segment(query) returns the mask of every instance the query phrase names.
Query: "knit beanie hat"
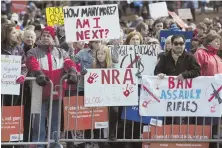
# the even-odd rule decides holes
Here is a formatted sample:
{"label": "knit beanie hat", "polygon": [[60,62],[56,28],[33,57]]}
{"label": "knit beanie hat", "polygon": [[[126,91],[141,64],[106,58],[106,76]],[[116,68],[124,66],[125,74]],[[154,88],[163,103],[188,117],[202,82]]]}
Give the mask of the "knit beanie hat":
{"label": "knit beanie hat", "polygon": [[48,26],[44,28],[42,32],[43,33],[44,32],[48,33],[53,37],[51,38],[55,39],[55,31],[53,27]]}

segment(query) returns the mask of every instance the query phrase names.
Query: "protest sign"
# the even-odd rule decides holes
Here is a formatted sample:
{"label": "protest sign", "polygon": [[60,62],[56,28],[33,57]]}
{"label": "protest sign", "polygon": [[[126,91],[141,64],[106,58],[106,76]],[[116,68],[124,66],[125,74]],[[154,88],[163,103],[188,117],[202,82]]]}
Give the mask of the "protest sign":
{"label": "protest sign", "polygon": [[191,12],[191,10],[189,9],[178,9],[178,13],[180,17],[180,18],[185,19],[193,19]]}
{"label": "protest sign", "polygon": [[[157,57],[158,55],[161,51],[161,47],[158,45],[122,45],[118,46],[109,46],[109,47],[112,53],[114,49],[115,50],[118,52],[119,56],[119,60],[118,67],[121,68],[138,68],[138,71],[141,72],[142,75],[153,75],[154,73],[154,69],[157,63]],[[141,59],[141,61],[139,65],[137,64],[139,59]]]}
{"label": "protest sign", "polygon": [[122,112],[121,119],[126,119],[132,121],[139,122],[143,122],[141,123],[157,126],[162,126],[162,123],[163,117],[159,117],[143,116],[143,117],[139,115],[139,107],[137,106],[131,106],[133,107],[129,106],[131,107],[124,107]]}
{"label": "protest sign", "polygon": [[[172,125],[165,125],[161,127],[151,127],[151,139],[156,139],[160,140],[162,139],[164,141],[164,139],[182,139],[183,141],[184,139],[191,140],[197,140],[195,141],[201,140],[205,140],[210,139],[210,132],[211,134],[210,126],[202,125]],[[209,146],[209,142],[185,142],[181,142],[177,141],[179,142],[161,142],[150,143],[150,148],[182,148],[180,147],[187,148],[208,148]],[[172,129],[173,127],[173,131]]]}
{"label": "protest sign", "polygon": [[63,25],[64,23],[64,19],[63,8],[61,7],[48,7],[47,9],[46,7],[46,11],[47,25],[50,26],[59,25]]}
{"label": "protest sign", "polygon": [[176,21],[178,25],[182,28],[186,28],[187,26],[187,24],[174,12],[172,12],[168,11],[169,14],[173,17],[174,21]]}
{"label": "protest sign", "polygon": [[11,4],[11,12],[14,13],[21,13],[22,11],[26,12],[27,10],[27,1],[12,1]]}
{"label": "protest sign", "polygon": [[84,102],[84,106],[87,107],[110,106],[129,106],[138,105],[138,80],[136,75],[137,71],[137,69],[133,68],[131,69],[87,69],[87,73],[84,77],[84,88],[85,93]]}
{"label": "protest sign", "polygon": [[1,113],[2,116],[1,121],[2,119],[1,126],[1,141],[22,141],[23,139],[23,106],[2,106]]}
{"label": "protest sign", "polygon": [[73,130],[80,130],[104,128],[108,128],[108,108],[106,107],[88,108],[84,107],[84,97],[82,96],[78,96],[78,98],[75,96],[71,96],[69,101],[69,97],[65,97],[63,101],[64,105],[64,130],[68,131]]}
{"label": "protest sign", "polygon": [[176,35],[180,34],[184,36],[186,40],[185,47],[187,51],[190,51],[191,49],[191,43],[193,36],[193,32],[191,31],[173,31],[165,30],[161,30],[160,35],[160,43],[162,48],[164,49],[165,42],[167,38],[168,37],[172,35]]}
{"label": "protest sign", "polygon": [[221,117],[222,110],[221,106],[222,102],[222,85],[217,83],[215,77],[198,77],[194,79],[186,79],[183,81],[175,79],[177,77],[165,77],[164,79],[160,79],[156,76],[143,76],[142,80],[140,101],[139,106],[139,111],[141,116],[162,116],[160,115],[169,116],[179,116],[183,117],[187,116],[214,117]]}
{"label": "protest sign", "polygon": [[100,5],[86,6],[64,7],[63,11],[64,11],[65,30],[66,36],[66,41],[68,42],[85,41],[97,40],[112,39],[118,39],[120,36],[120,27],[119,22],[118,7],[115,3],[111,5]]}
{"label": "protest sign", "polygon": [[168,16],[168,11],[166,2],[161,2],[157,3],[153,3],[149,4],[149,8],[150,16],[155,19],[159,18],[160,17],[164,17]]}
{"label": "protest sign", "polygon": [[16,84],[16,80],[21,74],[21,56],[3,55],[1,55],[1,94],[19,95],[20,93],[20,84]]}

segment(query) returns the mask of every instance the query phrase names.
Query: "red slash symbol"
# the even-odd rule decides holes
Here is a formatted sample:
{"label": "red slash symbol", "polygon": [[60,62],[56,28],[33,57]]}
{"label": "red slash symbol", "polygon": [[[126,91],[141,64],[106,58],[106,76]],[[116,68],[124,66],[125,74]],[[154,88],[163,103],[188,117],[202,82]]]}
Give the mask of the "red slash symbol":
{"label": "red slash symbol", "polygon": [[136,56],[136,58],[132,61],[133,62],[126,67],[128,68],[132,68],[133,64],[135,64],[138,60],[139,58],[140,60],[140,56]]}
{"label": "red slash symbol", "polygon": [[210,103],[216,95],[220,93],[219,92],[222,90],[222,86],[221,85],[218,89],[217,91],[216,89],[216,93],[215,91],[210,98],[208,100]]}
{"label": "red slash symbol", "polygon": [[146,91],[158,102],[160,102],[160,101],[156,96],[155,97],[153,93],[146,88],[146,86],[142,85],[142,88]]}

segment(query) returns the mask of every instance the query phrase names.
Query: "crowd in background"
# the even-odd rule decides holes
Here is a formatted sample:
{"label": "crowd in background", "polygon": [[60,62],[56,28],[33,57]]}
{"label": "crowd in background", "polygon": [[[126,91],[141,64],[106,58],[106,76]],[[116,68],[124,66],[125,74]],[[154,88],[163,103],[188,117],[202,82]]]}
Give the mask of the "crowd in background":
{"label": "crowd in background", "polygon": [[[189,31],[193,31],[192,46],[190,52],[186,52],[185,45],[185,38],[181,35],[174,35],[167,38],[164,48],[159,52],[158,61],[153,74],[162,78],[166,75],[172,75],[177,77],[182,80],[188,78],[194,78],[198,76],[213,76],[222,72],[222,46],[221,42],[222,32],[222,15],[218,13],[218,17],[212,18],[205,18],[200,22],[195,22],[195,3],[192,1],[187,2],[183,1],[167,1],[168,10],[176,12],[178,8],[185,7],[190,8],[193,15],[193,20],[185,20],[188,26],[187,28],[182,28],[170,17],[164,17],[153,20],[149,15],[148,2],[135,3],[119,2],[119,12],[121,31],[121,35],[119,39],[97,41],[81,42],[71,42],[67,43],[65,39],[65,31],[64,26],[59,26],[49,27],[46,23],[44,11],[46,7],[55,6],[60,6],[68,3],[61,2],[45,2],[43,3],[39,1],[29,2],[27,11],[19,14],[14,13],[8,14],[8,8],[10,7],[7,2],[3,2],[6,7],[2,10],[1,21],[1,55],[18,55],[22,56],[22,71],[21,76],[15,81],[20,84],[25,83],[24,108],[24,131],[24,141],[28,141],[29,123],[31,101],[29,84],[25,82],[25,78],[29,76],[36,77],[36,82],[41,86],[45,87],[43,94],[42,116],[36,116],[33,121],[31,140],[38,141],[38,130],[40,127],[40,141],[44,141],[46,136],[45,116],[48,108],[49,98],[49,91],[48,79],[52,80],[54,85],[59,85],[59,81],[64,74],[68,74],[67,83],[73,84],[71,95],[76,95],[76,90],[77,74],[81,75],[78,94],[84,97],[84,76],[88,68],[114,68],[118,62],[118,51],[110,53],[107,45],[140,45],[144,44],[153,45],[160,45],[160,30]],[[109,138],[112,140],[123,138],[123,132],[119,132],[116,138],[115,128],[118,120],[118,130],[123,131],[123,123],[119,116],[121,112],[121,107],[112,107],[110,110],[110,129]],[[94,147],[120,147],[124,148],[137,147],[142,147],[141,143],[126,143],[86,143],[82,145],[73,146],[73,143],[68,143],[67,147],[83,147],[87,148]],[[59,94],[53,96],[52,127],[52,133],[57,130],[58,120],[58,98]],[[135,139],[139,139],[140,124],[135,122],[133,132],[132,129],[132,121],[126,124],[126,138],[130,139],[132,131]],[[207,1],[200,1],[201,12],[205,14],[205,5],[212,5],[215,11],[217,13],[221,2],[214,2],[207,4]],[[71,1],[68,5],[90,5],[97,4],[100,2],[81,2]],[[11,105],[11,97],[5,95],[3,105]],[[13,105],[21,105],[21,100],[20,95],[14,98]],[[196,121],[189,121],[193,123],[202,124],[204,119],[200,118]],[[67,85],[64,84],[65,95],[69,95]],[[95,138],[98,138],[98,131],[94,130]],[[90,132],[86,131],[86,138],[90,138]],[[172,123],[172,118],[167,118],[167,123]],[[211,125],[210,119],[206,119],[206,124]],[[211,148],[215,148],[215,143],[211,143]],[[38,122],[41,117],[41,124],[39,128]],[[213,125],[213,133],[217,132]],[[105,0],[102,4],[108,4]],[[178,124],[176,119],[174,124]],[[216,125],[216,120],[212,124]],[[39,148],[44,147],[39,144]],[[185,118],[183,122],[187,122]]]}

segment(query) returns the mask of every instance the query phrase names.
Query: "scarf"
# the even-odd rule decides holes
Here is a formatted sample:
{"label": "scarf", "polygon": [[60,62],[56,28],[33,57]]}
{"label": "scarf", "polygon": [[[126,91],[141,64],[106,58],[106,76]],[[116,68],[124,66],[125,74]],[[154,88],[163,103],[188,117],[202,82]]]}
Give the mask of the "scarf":
{"label": "scarf", "polygon": [[179,57],[183,54],[183,52],[181,53],[177,53],[177,54],[172,50],[171,49],[171,53],[173,60],[174,58],[175,64],[175,66],[177,62]]}

